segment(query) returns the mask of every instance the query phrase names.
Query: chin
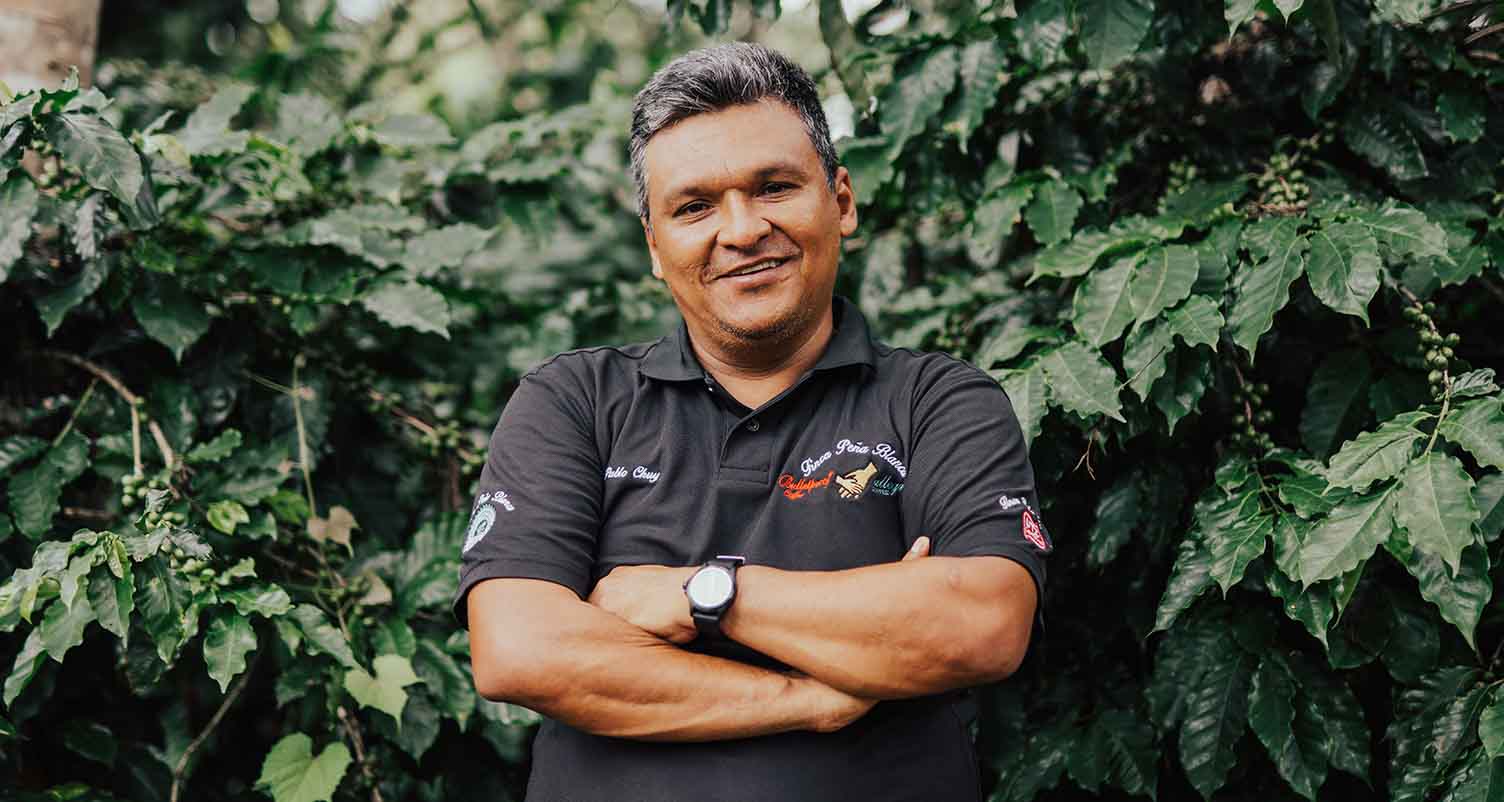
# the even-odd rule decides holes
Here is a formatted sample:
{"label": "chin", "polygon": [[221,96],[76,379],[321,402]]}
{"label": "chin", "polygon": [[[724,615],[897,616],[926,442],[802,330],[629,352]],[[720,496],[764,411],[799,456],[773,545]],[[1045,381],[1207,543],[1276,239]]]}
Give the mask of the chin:
{"label": "chin", "polygon": [[721,318],[716,321],[724,332],[738,340],[770,343],[782,341],[800,331],[807,315],[805,310],[795,307],[770,315],[761,315],[753,317]]}

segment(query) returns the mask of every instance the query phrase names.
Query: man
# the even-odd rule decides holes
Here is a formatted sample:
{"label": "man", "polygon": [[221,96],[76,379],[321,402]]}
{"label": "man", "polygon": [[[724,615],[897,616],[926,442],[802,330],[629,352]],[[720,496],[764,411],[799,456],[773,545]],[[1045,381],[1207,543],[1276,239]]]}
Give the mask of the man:
{"label": "man", "polygon": [[547,715],[534,744],[528,799],[536,802],[912,800],[979,800],[965,689],[1009,676],[1026,652],[1049,549],[1020,430],[1000,386],[983,373],[947,356],[893,349],[872,341],[856,307],[832,295],[842,239],[858,226],[850,177],[837,162],[813,82],[796,65],[760,45],[731,44],[689,53],[658,72],[635,99],[631,164],[654,275],[666,283],[684,319],[679,331],[654,343],[563,353],[525,375],[497,425],[464,549],[457,613],[469,623],[475,684],[485,698],[519,703]]}

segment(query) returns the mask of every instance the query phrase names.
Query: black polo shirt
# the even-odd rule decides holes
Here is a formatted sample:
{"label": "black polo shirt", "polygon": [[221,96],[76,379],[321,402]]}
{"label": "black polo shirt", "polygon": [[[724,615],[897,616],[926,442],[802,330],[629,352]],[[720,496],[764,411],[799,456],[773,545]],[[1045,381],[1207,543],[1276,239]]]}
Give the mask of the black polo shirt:
{"label": "black polo shirt", "polygon": [[[918,536],[930,536],[933,556],[1004,556],[1026,567],[1042,594],[1050,542],[1038,514],[1039,504],[1021,430],[1001,386],[980,370],[948,356],[893,348],[872,340],[861,314],[849,301],[835,298],[836,333],[816,366],[790,388],[755,410],[747,408],[719,387],[694,357],[685,326],[653,343],[563,353],[526,374],[508,403],[493,434],[463,552],[456,616],[465,623],[465,595],[480,580],[505,577],[551,580],[586,598],[594,583],[616,566],[634,564],[690,566],[720,554],[743,554],[749,563],[791,570],[836,570],[899,560]],[[528,799],[534,802],[914,800],[978,800],[978,774],[967,727],[972,711],[963,693],[879,703],[869,714],[836,734],[796,733],[696,744],[649,743],[595,736],[547,719],[535,740]],[[698,639],[685,648],[776,668],[779,664],[738,644]]]}

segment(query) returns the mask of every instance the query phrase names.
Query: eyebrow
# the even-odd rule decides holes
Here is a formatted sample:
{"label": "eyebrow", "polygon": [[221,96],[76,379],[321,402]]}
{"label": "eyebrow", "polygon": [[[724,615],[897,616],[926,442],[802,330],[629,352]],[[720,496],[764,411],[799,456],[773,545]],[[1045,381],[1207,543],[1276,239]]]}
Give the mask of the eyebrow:
{"label": "eyebrow", "polygon": [[[804,168],[793,162],[778,161],[757,169],[753,175],[754,182],[759,183],[780,175],[789,175],[807,180],[808,176]],[[664,195],[664,202],[668,205],[672,205],[681,199],[688,197],[699,197],[712,194],[712,186],[708,184],[688,184],[670,188],[669,192]]]}

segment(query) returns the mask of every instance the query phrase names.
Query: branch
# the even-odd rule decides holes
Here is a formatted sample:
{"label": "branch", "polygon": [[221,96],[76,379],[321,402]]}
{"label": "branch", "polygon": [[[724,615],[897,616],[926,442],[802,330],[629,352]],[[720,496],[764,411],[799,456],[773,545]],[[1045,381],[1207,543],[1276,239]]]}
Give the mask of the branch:
{"label": "branch", "polygon": [[[108,384],[130,406],[132,417],[134,464],[136,475],[142,475],[142,462],[140,452],[140,421],[139,406],[144,404],[144,399],[134,393],[115,375],[98,364],[72,353],[48,349],[38,352],[43,355],[66,362],[86,371]],[[177,461],[175,452],[169,444],[160,426],[153,420],[148,419],[148,427],[169,471],[173,469]]]}
{"label": "branch", "polygon": [[337,713],[340,720],[350,738],[356,754],[356,758],[363,776],[370,786],[372,802],[384,802],[365,754],[363,739],[360,732],[351,715],[343,705],[337,708]]}
{"label": "branch", "polygon": [[204,728],[185,749],[173,770],[173,779],[170,795],[170,802],[178,802],[182,782],[185,778],[186,768],[191,757],[215,729],[246,686],[260,658],[262,651],[258,650],[249,665],[227,694],[218,709]]}

